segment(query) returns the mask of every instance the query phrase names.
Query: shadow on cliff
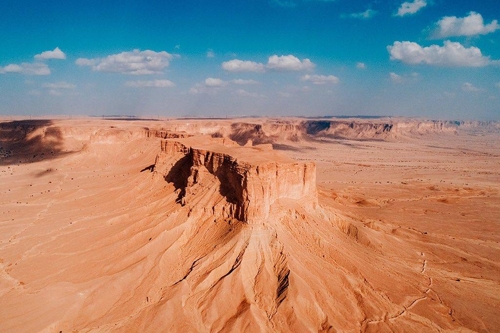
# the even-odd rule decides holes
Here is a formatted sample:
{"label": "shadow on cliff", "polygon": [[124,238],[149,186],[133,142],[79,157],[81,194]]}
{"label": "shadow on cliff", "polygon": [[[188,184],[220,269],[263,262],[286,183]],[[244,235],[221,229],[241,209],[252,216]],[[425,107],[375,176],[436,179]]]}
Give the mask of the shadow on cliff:
{"label": "shadow on cliff", "polygon": [[219,193],[226,198],[227,202],[234,204],[242,204],[243,202],[242,194],[243,190],[241,185],[242,183],[242,179],[240,175],[231,170],[227,167],[223,167],[221,171],[220,169],[215,175],[219,180],[220,184]]}
{"label": "shadow on cliff", "polygon": [[[190,176],[194,176],[192,180],[195,181],[198,169],[192,170],[193,164],[193,157],[191,152],[180,159],[174,164],[165,177],[166,182],[173,184],[176,191],[178,191],[178,196],[175,202],[184,205],[184,198],[186,194]],[[215,172],[208,168],[207,170],[217,178],[220,184],[219,187],[219,194],[226,198],[226,201],[233,204],[241,204],[242,200],[241,195],[242,190],[240,185],[242,181],[240,176],[234,173],[229,166],[224,165]],[[140,171],[149,170],[149,166]]]}
{"label": "shadow on cliff", "polygon": [[263,130],[262,125],[258,124],[240,123],[232,123],[231,126],[231,134],[228,135],[230,139],[236,142],[240,145],[244,145],[250,140],[252,140],[253,145],[259,144],[263,144],[272,143],[273,140],[265,134]]}
{"label": "shadow on cliff", "polygon": [[[235,123],[231,124],[231,131],[228,137],[240,145],[245,145],[250,141],[252,145],[265,144],[273,144],[274,149],[297,151],[293,146],[283,144],[283,142],[299,142],[299,141],[316,143],[325,141],[325,140],[343,144],[338,141],[384,141],[392,130],[393,125],[386,123],[364,123],[341,121],[303,121],[299,125],[294,126],[290,129],[266,131],[262,125],[249,123]],[[212,135],[214,137],[222,137],[223,135],[219,132]]]}
{"label": "shadow on cliff", "polygon": [[71,153],[63,151],[64,140],[61,131],[58,127],[50,127],[54,123],[50,120],[22,120],[20,121],[15,121],[0,123],[0,165],[6,165],[30,163],[53,159]]}
{"label": "shadow on cliff", "polygon": [[181,203],[186,194],[186,190],[188,183],[188,179],[190,175],[190,170],[193,165],[191,156],[188,154],[183,157],[176,162],[169,171],[165,178],[166,181],[174,185],[176,191],[179,191],[176,203]]}
{"label": "shadow on cliff", "polygon": [[312,136],[318,135],[319,133],[327,130],[330,129],[331,124],[330,121],[307,121],[302,123],[302,128],[305,133]]}

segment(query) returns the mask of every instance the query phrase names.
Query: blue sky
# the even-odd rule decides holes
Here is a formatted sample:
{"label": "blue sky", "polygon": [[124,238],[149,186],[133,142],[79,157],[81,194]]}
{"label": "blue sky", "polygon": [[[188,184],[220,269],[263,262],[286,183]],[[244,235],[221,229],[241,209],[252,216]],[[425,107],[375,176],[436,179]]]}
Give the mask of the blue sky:
{"label": "blue sky", "polygon": [[440,119],[471,119],[500,120],[500,5],[498,0],[465,1],[439,0],[379,1],[340,0],[164,1],[68,1],[2,0],[0,6],[0,115],[108,115],[112,114],[154,116],[229,116],[250,115],[277,116],[367,115],[412,116]]}

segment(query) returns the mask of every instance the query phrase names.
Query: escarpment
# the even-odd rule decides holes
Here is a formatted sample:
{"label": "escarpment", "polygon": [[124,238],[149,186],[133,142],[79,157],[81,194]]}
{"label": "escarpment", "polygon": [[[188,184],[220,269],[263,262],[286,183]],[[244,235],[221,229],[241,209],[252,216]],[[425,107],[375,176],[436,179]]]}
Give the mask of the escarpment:
{"label": "escarpment", "polygon": [[227,139],[203,137],[197,138],[171,139],[163,140],[161,144],[161,153],[157,156],[154,169],[163,174],[166,180],[173,183],[179,192],[178,201],[183,205],[190,201],[188,197],[197,184],[203,183],[203,179],[211,177],[219,183],[219,192],[228,203],[224,210],[225,217],[231,217],[250,224],[262,222],[270,216],[271,205],[279,199],[301,200],[301,205],[312,208],[316,207],[317,203],[316,180],[316,168],[314,162],[300,162],[294,161],[272,150],[271,145],[261,145],[250,147],[242,147]]}

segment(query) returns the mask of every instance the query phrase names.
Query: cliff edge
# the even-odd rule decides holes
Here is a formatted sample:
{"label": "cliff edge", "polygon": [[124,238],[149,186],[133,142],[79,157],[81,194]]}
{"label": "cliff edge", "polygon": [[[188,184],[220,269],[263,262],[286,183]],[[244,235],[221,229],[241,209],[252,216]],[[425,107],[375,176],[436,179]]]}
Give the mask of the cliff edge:
{"label": "cliff edge", "polygon": [[289,199],[300,200],[303,205],[313,208],[317,207],[316,174],[316,165],[312,162],[298,162],[290,159],[280,153],[273,150],[271,145],[260,145],[243,147],[226,138],[195,137],[163,140],[161,144],[161,152],[157,157],[155,163],[156,172],[162,174],[167,181],[174,183],[179,193],[178,201],[183,205],[189,202],[190,196],[199,190],[198,187],[206,187],[207,181],[219,183],[219,193],[227,200],[221,212],[225,217],[234,218],[249,224],[259,223],[269,218],[271,206],[277,199]]}

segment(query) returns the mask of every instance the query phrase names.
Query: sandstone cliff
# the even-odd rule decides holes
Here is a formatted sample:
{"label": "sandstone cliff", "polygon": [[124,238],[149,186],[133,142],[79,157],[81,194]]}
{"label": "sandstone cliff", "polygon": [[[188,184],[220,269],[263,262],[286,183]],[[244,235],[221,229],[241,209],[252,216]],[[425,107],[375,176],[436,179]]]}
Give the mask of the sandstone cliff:
{"label": "sandstone cliff", "polygon": [[[229,124],[216,126],[212,124],[205,129],[204,134],[210,134],[214,137],[227,137],[241,145],[245,145],[250,142],[256,144],[286,142],[296,142],[304,140],[342,139],[351,140],[397,140],[412,137],[419,137],[423,135],[444,134],[456,134],[459,128],[466,128],[461,122],[434,120],[395,119],[391,118],[371,119],[334,119],[288,120],[280,120],[274,119],[252,123],[248,122],[236,122]],[[191,122],[181,129],[191,132],[200,128]]]}
{"label": "sandstone cliff", "polygon": [[205,138],[213,143],[207,148],[196,148],[197,141],[192,139],[162,141],[161,146],[162,153],[157,157],[155,164],[155,170],[163,173],[167,180],[175,180],[179,193],[179,201],[184,205],[189,199],[189,195],[196,191],[196,185],[201,184],[204,178],[210,177],[216,179],[220,184],[220,193],[226,198],[227,206],[223,208],[225,215],[250,224],[262,222],[269,217],[271,205],[278,199],[290,199],[301,200],[304,205],[314,208],[317,204],[316,181],[316,171],[315,164],[311,162],[296,162],[288,159],[274,151],[270,145],[261,145],[250,147],[237,147],[236,143],[226,139]]}

